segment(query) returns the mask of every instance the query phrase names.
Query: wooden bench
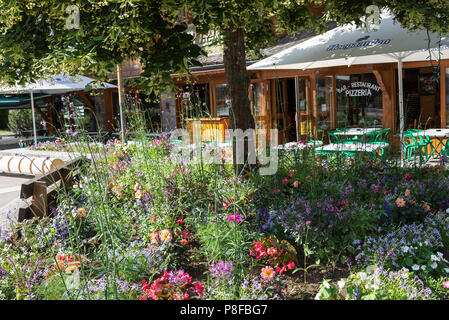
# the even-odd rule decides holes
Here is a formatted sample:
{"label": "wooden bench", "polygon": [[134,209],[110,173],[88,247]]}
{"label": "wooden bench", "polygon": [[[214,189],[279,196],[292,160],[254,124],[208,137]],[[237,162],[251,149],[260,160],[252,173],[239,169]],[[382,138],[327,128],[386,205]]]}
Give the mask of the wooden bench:
{"label": "wooden bench", "polygon": [[19,215],[18,220],[21,221],[37,216],[41,218],[48,215],[50,210],[50,206],[55,204],[58,189],[63,188],[65,193],[72,188],[75,178],[79,175],[80,171],[79,169],[86,159],[84,158],[79,158],[66,163],[62,166],[52,170],[47,173],[23,183],[21,187],[20,198],[26,201],[31,197],[31,201],[28,201],[28,205],[19,209]]}

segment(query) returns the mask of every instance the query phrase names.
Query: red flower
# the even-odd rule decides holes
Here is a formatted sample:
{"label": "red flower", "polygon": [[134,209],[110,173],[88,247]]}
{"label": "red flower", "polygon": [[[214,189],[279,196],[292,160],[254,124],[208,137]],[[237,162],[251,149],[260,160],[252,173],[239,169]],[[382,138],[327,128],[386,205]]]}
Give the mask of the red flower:
{"label": "red flower", "polygon": [[182,224],[183,223],[183,219],[181,218],[180,218],[176,221],[178,224]]}
{"label": "red flower", "polygon": [[404,176],[405,180],[407,180],[407,181],[411,179],[411,175],[408,173],[407,172]]}
{"label": "red flower", "polygon": [[288,270],[292,270],[295,266],[295,263],[293,261],[289,261],[288,265],[287,263]]}
{"label": "red flower", "polygon": [[197,294],[202,295],[203,295],[204,287],[204,285],[202,285],[198,282],[196,282],[192,285],[194,285],[194,290]]}

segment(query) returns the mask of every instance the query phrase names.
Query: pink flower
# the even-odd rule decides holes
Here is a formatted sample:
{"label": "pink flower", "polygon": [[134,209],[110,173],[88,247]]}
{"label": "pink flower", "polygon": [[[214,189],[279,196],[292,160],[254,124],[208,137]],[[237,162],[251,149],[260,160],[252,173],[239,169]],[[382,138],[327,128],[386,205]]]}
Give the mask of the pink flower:
{"label": "pink flower", "polygon": [[310,225],[311,223],[311,221],[306,221],[306,225]]}
{"label": "pink flower", "polygon": [[282,181],[283,186],[284,185],[287,185],[288,181],[289,180],[285,177]]}
{"label": "pink flower", "polygon": [[273,279],[276,273],[272,267],[268,266],[267,266],[261,270],[261,277],[265,280],[269,282],[270,281]]}
{"label": "pink flower", "polygon": [[442,286],[448,289],[449,289],[449,281],[444,281],[443,283],[442,281]]}
{"label": "pink flower", "polygon": [[277,194],[281,193],[280,192],[280,190],[281,189],[278,188],[274,189],[274,193]]}
{"label": "pink flower", "polygon": [[404,176],[405,180],[407,180],[407,181],[411,179],[411,175],[408,173],[407,172]]}
{"label": "pink flower", "polygon": [[294,188],[298,188],[299,186],[299,182],[297,181],[296,180],[293,184]]}
{"label": "pink flower", "polygon": [[151,234],[150,239],[152,243],[157,244],[159,243],[159,235],[158,231],[153,231]]}
{"label": "pink flower", "polygon": [[294,171],[290,171],[289,173],[289,177],[292,178],[293,177],[295,172]]}
{"label": "pink flower", "polygon": [[239,223],[244,219],[242,217],[237,211],[234,215],[230,214],[228,215],[227,220],[227,221],[232,222],[234,222],[238,224]]}

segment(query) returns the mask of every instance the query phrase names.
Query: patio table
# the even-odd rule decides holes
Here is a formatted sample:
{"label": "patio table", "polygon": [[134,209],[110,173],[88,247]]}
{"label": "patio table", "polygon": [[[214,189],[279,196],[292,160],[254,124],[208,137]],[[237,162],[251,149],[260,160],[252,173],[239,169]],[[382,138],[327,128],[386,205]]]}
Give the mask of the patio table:
{"label": "patio table", "polygon": [[436,144],[432,143],[432,149],[430,154],[435,156],[433,157],[440,157],[441,155],[439,151],[438,150],[439,146],[440,146],[444,147],[445,145],[444,139],[445,140],[449,139],[449,129],[441,129],[437,128],[435,129],[428,129],[412,133],[412,136],[426,136],[430,138],[431,139],[438,140]]}
{"label": "patio table", "polygon": [[330,144],[319,147],[315,149],[316,152],[324,154],[335,153],[340,153],[344,152],[351,153],[370,153],[374,155],[376,151],[382,148],[382,145],[374,144],[355,143],[351,144],[341,144]]}
{"label": "patio table", "polygon": [[366,134],[371,133],[382,130],[382,128],[379,128],[371,127],[369,128],[348,128],[344,130],[339,131],[335,131],[333,134],[337,136],[342,136],[347,137],[352,136],[356,137],[363,136]]}

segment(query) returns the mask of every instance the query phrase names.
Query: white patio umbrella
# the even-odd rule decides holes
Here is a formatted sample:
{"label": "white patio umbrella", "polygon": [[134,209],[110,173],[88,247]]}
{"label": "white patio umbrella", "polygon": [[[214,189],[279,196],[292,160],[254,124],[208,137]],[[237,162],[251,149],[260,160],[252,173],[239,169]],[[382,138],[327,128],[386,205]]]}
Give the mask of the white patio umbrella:
{"label": "white patio umbrella", "polygon": [[73,76],[63,73],[45,79],[41,79],[33,83],[28,83],[22,86],[0,86],[0,94],[25,93],[30,93],[31,99],[32,118],[34,138],[34,143],[37,144],[34,103],[34,93],[59,94],[76,91],[87,90],[86,86],[91,84],[92,88],[98,89],[113,88],[117,88],[116,86],[105,82],[93,83],[97,80],[80,75]]}
{"label": "white patio umbrella", "polygon": [[288,69],[310,69],[337,66],[384,63],[398,63],[399,103],[401,150],[401,159],[403,159],[403,147],[404,121],[402,75],[402,62],[417,61],[424,61],[430,59],[449,59],[449,38],[432,33],[427,34],[426,30],[413,32],[401,27],[399,23],[394,21],[394,15],[385,11],[381,16],[381,22],[377,31],[368,31],[353,24],[348,24],[338,27],[253,64],[249,66],[247,70]]}

